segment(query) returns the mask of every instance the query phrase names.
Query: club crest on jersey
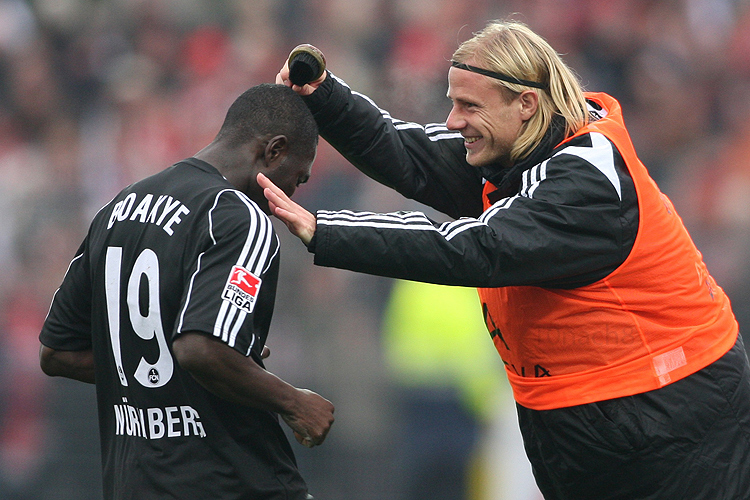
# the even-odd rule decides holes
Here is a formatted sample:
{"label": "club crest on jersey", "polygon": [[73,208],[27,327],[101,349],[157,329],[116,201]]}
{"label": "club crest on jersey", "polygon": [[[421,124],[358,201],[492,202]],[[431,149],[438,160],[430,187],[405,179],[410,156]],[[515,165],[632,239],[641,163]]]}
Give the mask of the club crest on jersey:
{"label": "club crest on jersey", "polygon": [[234,266],[231,272],[222,294],[222,299],[227,300],[238,308],[249,313],[253,311],[262,280],[246,269],[240,266]]}

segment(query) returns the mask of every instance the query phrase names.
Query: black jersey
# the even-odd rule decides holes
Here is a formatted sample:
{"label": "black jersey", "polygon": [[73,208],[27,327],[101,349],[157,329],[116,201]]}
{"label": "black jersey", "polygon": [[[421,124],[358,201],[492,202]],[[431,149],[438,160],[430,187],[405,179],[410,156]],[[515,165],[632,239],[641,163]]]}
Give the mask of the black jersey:
{"label": "black jersey", "polygon": [[106,499],[306,499],[306,487],[297,470],[294,455],[275,413],[246,408],[220,399],[200,386],[174,359],[170,341],[183,332],[196,331],[216,338],[262,365],[260,354],[266,340],[273,310],[279,265],[279,242],[268,217],[247,196],[232,187],[214,167],[192,157],[126,188],[97,214],[54,299],[40,337],[42,344],[57,350],[94,350],[105,494]]}

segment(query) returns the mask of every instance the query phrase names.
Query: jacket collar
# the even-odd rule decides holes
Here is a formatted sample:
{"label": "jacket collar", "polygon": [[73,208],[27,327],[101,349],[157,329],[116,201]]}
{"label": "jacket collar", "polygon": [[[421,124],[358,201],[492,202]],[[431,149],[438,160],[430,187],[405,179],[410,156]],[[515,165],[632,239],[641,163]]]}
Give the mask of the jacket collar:
{"label": "jacket collar", "polygon": [[529,155],[518,161],[512,166],[508,168],[502,168],[496,165],[484,167],[480,167],[480,171],[484,178],[496,186],[497,190],[489,193],[490,201],[494,202],[517,193],[523,172],[547,159],[555,148],[565,139],[565,127],[563,117],[555,115],[550,126],[537,147],[533,149]]}

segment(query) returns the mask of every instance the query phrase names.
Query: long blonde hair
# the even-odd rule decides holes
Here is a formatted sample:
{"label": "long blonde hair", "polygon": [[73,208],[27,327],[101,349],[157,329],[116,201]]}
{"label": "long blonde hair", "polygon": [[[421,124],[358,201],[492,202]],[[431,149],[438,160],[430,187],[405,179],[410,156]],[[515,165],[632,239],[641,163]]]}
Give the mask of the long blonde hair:
{"label": "long blonde hair", "polygon": [[[587,108],[580,83],[572,71],[562,60],[558,53],[542,38],[522,23],[513,21],[493,21],[470,39],[462,43],[453,54],[453,61],[469,64],[524,80],[538,82],[546,85],[545,90],[538,90],[538,109],[534,116],[525,123],[510,153],[512,162],[525,157],[537,146],[550,126],[555,115],[561,116],[564,120],[566,137],[574,133],[586,124],[588,119]],[[530,87],[498,80],[493,80],[508,96],[517,95]]]}

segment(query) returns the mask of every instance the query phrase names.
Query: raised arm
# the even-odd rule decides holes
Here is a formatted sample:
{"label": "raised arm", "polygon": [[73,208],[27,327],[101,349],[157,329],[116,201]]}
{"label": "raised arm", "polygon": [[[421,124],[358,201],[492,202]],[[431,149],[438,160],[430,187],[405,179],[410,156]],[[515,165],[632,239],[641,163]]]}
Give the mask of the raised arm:
{"label": "raised arm", "polygon": [[466,153],[461,135],[447,129],[443,123],[423,125],[393,118],[387,111],[381,109],[368,97],[352,90],[341,80],[328,71],[317,81],[302,87],[293,86],[288,80],[288,69],[286,65],[278,74],[276,81],[291,87],[304,97],[318,124],[321,136],[362,172],[377,181],[396,190],[406,197],[421,202],[455,218],[463,216],[478,217],[482,211],[481,201],[482,175],[465,161]]}
{"label": "raised arm", "polygon": [[[403,212],[383,214],[345,210],[335,212],[320,210],[315,217],[290,199],[266,180],[262,185],[273,214],[282,220],[315,253],[315,265],[334,267],[381,276],[440,284],[477,287],[494,287],[532,285],[559,288],[571,288],[595,282],[611,273],[627,257],[630,247],[620,242],[633,239],[637,228],[637,202],[632,182],[622,184],[622,200],[604,173],[578,155],[574,147],[569,154],[560,154],[546,163],[545,175],[541,177],[536,169],[525,171],[524,191],[517,195],[499,200],[478,218],[465,218],[437,225],[421,212]],[[621,163],[621,159],[608,142],[601,146]],[[316,236],[314,245],[310,245],[312,235]],[[578,188],[570,190],[571,182]]]}

